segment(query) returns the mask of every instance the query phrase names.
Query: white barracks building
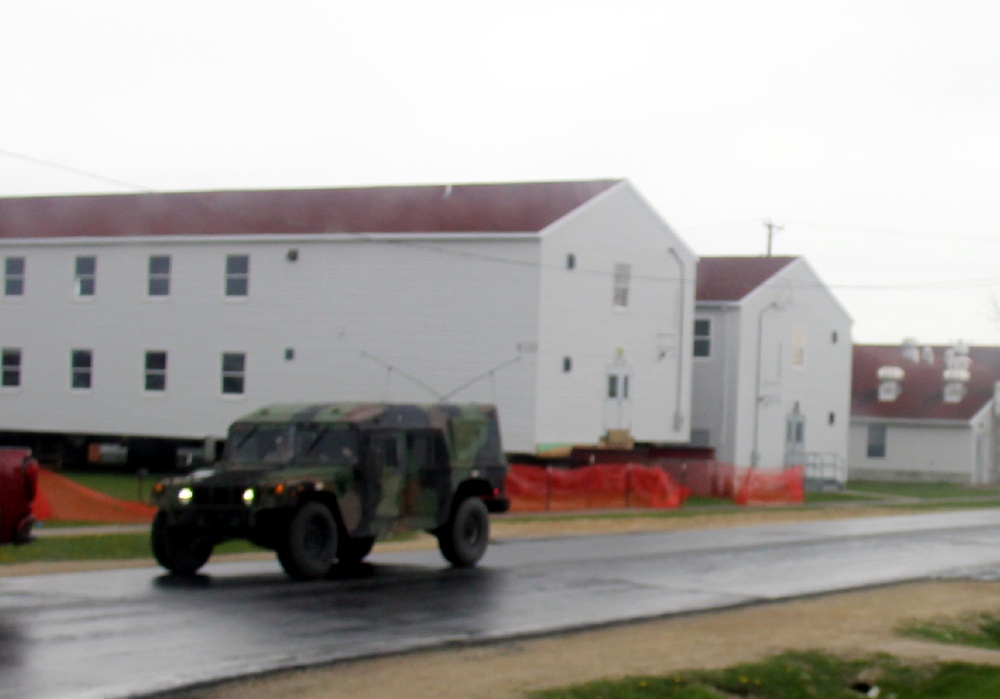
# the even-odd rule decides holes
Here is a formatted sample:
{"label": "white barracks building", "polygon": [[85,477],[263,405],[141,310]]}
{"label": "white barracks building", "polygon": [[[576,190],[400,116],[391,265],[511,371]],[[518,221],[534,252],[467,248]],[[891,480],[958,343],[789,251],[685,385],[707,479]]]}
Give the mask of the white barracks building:
{"label": "white barracks building", "polygon": [[0,442],[31,445],[43,459],[79,462],[90,456],[129,453],[129,464],[163,466],[174,462],[177,445],[195,451],[222,439],[231,420],[270,402],[347,400],[498,403],[506,450],[531,451],[553,445],[596,442],[610,429],[628,430],[638,440],[685,443],[690,430],[692,325],[697,258],[626,180],[603,181],[274,191],[239,191],[13,198],[0,200]]}

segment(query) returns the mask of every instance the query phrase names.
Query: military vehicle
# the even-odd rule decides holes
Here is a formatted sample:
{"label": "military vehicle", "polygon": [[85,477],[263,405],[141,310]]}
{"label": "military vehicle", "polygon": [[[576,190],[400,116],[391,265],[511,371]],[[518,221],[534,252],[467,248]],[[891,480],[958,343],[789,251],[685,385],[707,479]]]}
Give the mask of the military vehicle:
{"label": "military vehicle", "polygon": [[435,535],[444,558],[456,567],[474,566],[485,553],[489,534],[489,512],[505,512],[510,506],[503,489],[507,466],[501,447],[496,408],[488,405],[333,403],[325,404],[279,404],[262,408],[231,424],[223,457],[214,467],[157,483],[152,494],[158,509],[150,532],[153,552],[159,564],[176,575],[192,576],[205,564],[217,543],[240,538],[274,551],[285,572],[294,579],[318,579],[332,572],[336,564],[357,564],[367,556],[377,538],[399,531],[426,530]]}
{"label": "military vehicle", "polygon": [[21,544],[30,541],[35,518],[32,513],[32,503],[38,491],[39,465],[27,448],[0,448],[0,544],[12,543]]}

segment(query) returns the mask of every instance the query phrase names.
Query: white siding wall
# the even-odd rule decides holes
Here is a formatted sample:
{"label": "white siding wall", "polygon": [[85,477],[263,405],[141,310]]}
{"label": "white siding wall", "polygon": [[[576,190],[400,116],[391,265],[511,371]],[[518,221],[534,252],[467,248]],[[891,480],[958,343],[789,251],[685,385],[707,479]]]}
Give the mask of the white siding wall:
{"label": "white siding wall", "polygon": [[[805,451],[847,458],[851,372],[851,320],[803,259],[792,262],[774,278],[724,313],[717,311],[713,350],[717,347],[719,357],[697,363],[695,403],[699,421],[712,431],[718,459],[744,466],[751,464],[756,443],[761,467],[778,467],[784,464],[787,422],[797,403],[805,421]],[[793,359],[794,336],[804,337],[804,363],[798,367]],[[699,314],[713,313],[707,306]]]}
{"label": "white siding wall", "polygon": [[708,432],[708,444],[716,448],[716,458],[725,463],[735,463],[735,405],[737,397],[735,372],[737,368],[733,355],[726,350],[738,342],[739,314],[735,309],[725,308],[701,308],[696,311],[695,318],[708,320],[710,324],[710,353],[708,357],[694,357],[693,362],[693,375],[692,428]]}
{"label": "white siding wall", "polygon": [[[538,361],[539,365],[536,428],[539,444],[596,443],[609,426],[605,411],[608,369],[618,361],[630,372],[627,426],[635,438],[648,441],[687,442],[690,428],[691,325],[696,258],[626,182],[588,203],[544,233]],[[628,308],[616,308],[613,303],[614,265],[627,263],[631,271]],[[685,290],[681,288],[682,275],[678,256],[684,267]],[[567,258],[572,254],[575,267],[568,269]],[[564,371],[564,360],[571,361],[571,370]],[[675,413],[680,412],[680,422],[675,426]]]}
{"label": "white siding wall", "polygon": [[855,421],[851,427],[849,465],[851,479],[945,481],[968,483],[973,482],[975,458],[975,432],[969,424],[941,425],[888,423],[886,433],[886,457],[872,458],[867,456],[868,422]]}
{"label": "white siding wall", "polygon": [[[0,346],[22,349],[22,379],[20,388],[0,391],[0,429],[187,437],[222,436],[231,419],[269,402],[369,399],[431,402],[496,367],[519,358],[517,343],[538,337],[538,240],[419,240],[413,236],[405,241],[297,239],[265,240],[258,239],[48,243],[21,247],[3,246],[2,255],[23,255],[27,260],[26,292],[22,298],[0,297]],[[525,449],[534,444],[534,355],[527,355],[451,396],[453,401],[494,401],[499,403],[506,448]],[[221,353],[229,351],[247,353],[246,392],[241,398],[221,395]],[[226,254],[250,255],[250,290],[247,299],[226,299],[223,290]],[[171,255],[171,294],[167,299],[149,299],[145,293],[148,255]],[[143,357],[146,350],[168,351],[167,390],[160,395],[143,391]],[[74,297],[73,276],[75,255],[97,256],[97,294],[88,300]],[[93,388],[88,391],[70,391],[70,350],[76,348],[94,350]],[[288,261],[286,251],[298,249],[298,261]],[[294,359],[285,359],[285,349],[294,350]],[[430,390],[407,378],[408,374],[428,386]]]}

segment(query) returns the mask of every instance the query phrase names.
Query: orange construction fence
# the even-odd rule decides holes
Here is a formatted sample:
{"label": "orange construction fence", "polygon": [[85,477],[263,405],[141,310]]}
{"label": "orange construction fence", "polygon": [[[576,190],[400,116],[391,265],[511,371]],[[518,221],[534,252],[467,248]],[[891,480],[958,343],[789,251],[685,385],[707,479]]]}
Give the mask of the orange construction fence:
{"label": "orange construction fence", "polygon": [[688,495],[689,490],[678,484],[662,469],[641,464],[623,463],[603,463],[575,468],[562,468],[516,464],[511,464],[505,483],[506,492],[511,501],[511,510],[517,512],[636,508],[675,508],[681,506]]}
{"label": "orange construction fence", "polygon": [[801,465],[778,470],[748,469],[742,470],[736,477],[737,482],[734,501],[740,505],[801,504],[804,500],[804,469]]}
{"label": "orange construction fence", "polygon": [[586,510],[592,509],[661,508],[679,508],[690,495],[730,500],[739,505],[801,504],[804,500],[804,469],[800,466],[780,469],[738,468],[732,465],[706,461],[689,463],[598,463],[568,468],[543,465],[511,464],[505,485],[513,512]]}
{"label": "orange construction fence", "polygon": [[36,518],[43,520],[55,520],[109,523],[151,523],[156,511],[155,507],[138,502],[122,501],[80,485],[43,467],[39,472],[39,487],[32,510]]}

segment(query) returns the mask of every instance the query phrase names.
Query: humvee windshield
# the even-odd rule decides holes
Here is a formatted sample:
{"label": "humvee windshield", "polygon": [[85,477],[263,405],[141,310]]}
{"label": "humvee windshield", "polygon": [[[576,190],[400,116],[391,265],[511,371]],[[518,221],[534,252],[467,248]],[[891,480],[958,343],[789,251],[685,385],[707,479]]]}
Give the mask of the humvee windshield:
{"label": "humvee windshield", "polygon": [[357,432],[347,425],[268,423],[247,423],[232,425],[227,443],[225,462],[229,465],[265,465],[279,468],[291,464],[312,464],[349,465],[357,462],[358,442]]}

